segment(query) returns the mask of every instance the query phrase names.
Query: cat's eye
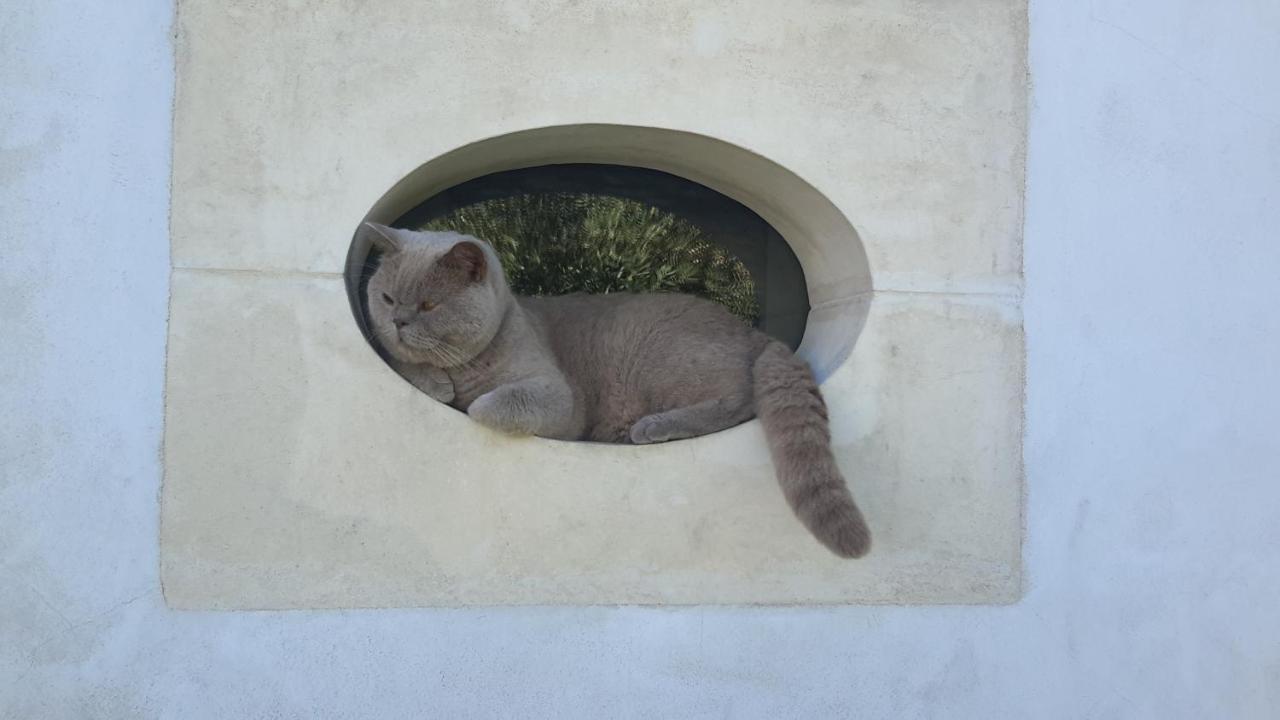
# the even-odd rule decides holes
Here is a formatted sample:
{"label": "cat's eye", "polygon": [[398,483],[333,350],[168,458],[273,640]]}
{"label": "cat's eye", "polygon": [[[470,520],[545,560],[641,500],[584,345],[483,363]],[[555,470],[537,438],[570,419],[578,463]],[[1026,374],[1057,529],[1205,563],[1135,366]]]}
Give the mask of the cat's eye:
{"label": "cat's eye", "polygon": [[420,306],[420,309],[424,312],[428,312],[435,308],[438,305],[429,301],[423,301]]}
{"label": "cat's eye", "polygon": [[389,305],[394,304],[394,299],[390,295],[386,293],[382,293],[381,297],[385,303]]}

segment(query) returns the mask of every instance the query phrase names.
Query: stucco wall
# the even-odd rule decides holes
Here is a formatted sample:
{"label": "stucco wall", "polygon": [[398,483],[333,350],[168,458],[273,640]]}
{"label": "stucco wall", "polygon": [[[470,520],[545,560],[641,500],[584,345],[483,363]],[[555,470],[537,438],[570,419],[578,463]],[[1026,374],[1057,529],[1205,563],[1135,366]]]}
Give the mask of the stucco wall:
{"label": "stucco wall", "polygon": [[1270,68],[1280,65],[1280,18],[1271,4],[1097,0],[1032,4],[1031,57],[1034,89],[1029,158],[1025,317],[1028,342],[1026,596],[1014,606],[985,608],[583,609],[209,613],[167,611],[159,594],[156,543],[166,301],[170,8],[164,3],[18,3],[0,8],[2,281],[5,294],[0,389],[0,718],[527,716],[831,717],[1268,718],[1280,704],[1280,573],[1273,553],[1280,541],[1280,486],[1273,434],[1280,417],[1275,370],[1278,332],[1280,100]]}
{"label": "stucco wall", "polygon": [[[160,570],[168,602],[188,610],[559,604],[1009,603],[1020,595],[1023,366],[1020,259],[1026,98],[1025,0],[937,3],[873,0],[850,7],[812,0],[730,7],[673,0],[552,5],[536,0],[460,5],[385,0],[375,6],[182,0],[178,3],[170,239],[172,254]],[[782,503],[758,422],[710,436],[638,448],[502,437],[423,395],[389,371],[350,319],[346,284],[335,273],[366,260],[350,239],[361,218],[390,222],[434,193],[491,171],[566,162],[619,163],[671,172],[740,201],[776,228],[798,256],[813,309],[799,353],[816,368],[830,416],[834,454],[868,520],[876,551],[855,564],[823,552]]]}

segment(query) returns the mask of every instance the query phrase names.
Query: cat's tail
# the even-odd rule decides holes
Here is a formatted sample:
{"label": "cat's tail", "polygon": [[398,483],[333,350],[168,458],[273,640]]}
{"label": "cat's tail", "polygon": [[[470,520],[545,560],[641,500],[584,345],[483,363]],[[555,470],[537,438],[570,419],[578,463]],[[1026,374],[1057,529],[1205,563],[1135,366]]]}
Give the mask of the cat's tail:
{"label": "cat's tail", "polygon": [[827,410],[809,366],[778,341],[770,341],[755,361],[753,368],[755,409],[764,429],[781,489],[796,515],[818,540],[839,556],[849,558],[863,557],[871,548],[870,532],[837,466],[831,449]]}

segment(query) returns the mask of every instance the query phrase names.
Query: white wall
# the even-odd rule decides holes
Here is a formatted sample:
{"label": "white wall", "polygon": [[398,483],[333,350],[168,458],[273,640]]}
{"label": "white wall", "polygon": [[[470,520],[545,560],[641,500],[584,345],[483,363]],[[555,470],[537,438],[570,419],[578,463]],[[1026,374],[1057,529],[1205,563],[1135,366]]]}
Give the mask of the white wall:
{"label": "white wall", "polygon": [[164,609],[158,590],[156,546],[167,263],[166,221],[171,85],[167,3],[17,2],[0,8],[0,199],[3,312],[0,380],[0,718],[512,716],[1272,718],[1280,704],[1280,562],[1280,468],[1276,459],[1280,282],[1280,5],[1258,1],[1095,0],[1091,3],[1042,2],[1033,6],[1031,48],[1034,85],[1026,240],[1028,366],[1026,598],[1013,607],[793,609],[549,609],[185,614]]}

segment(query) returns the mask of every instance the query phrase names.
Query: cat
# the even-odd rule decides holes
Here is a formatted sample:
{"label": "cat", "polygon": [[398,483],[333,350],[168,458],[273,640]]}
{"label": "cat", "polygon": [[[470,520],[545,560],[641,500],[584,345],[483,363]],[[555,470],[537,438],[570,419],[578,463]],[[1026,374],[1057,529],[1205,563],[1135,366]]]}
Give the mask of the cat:
{"label": "cat", "polygon": [[521,297],[510,292],[498,255],[486,243],[458,233],[414,231],[365,222],[360,231],[383,254],[367,285],[367,311],[374,337],[389,354],[395,369],[428,395],[467,413],[474,421],[500,432],[558,439],[644,444],[688,438],[723,430],[759,416],[781,488],[794,513],[821,543],[841,557],[858,558],[870,551],[870,532],[837,467],[831,450],[826,407],[809,367],[783,344],[750,327],[717,303],[687,295],[660,293]]}

